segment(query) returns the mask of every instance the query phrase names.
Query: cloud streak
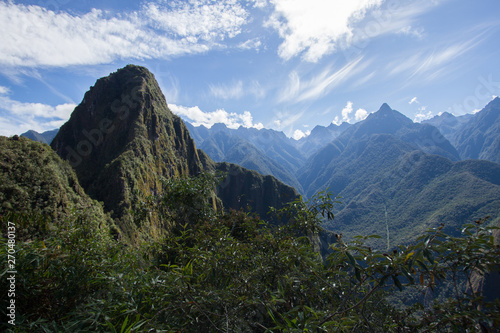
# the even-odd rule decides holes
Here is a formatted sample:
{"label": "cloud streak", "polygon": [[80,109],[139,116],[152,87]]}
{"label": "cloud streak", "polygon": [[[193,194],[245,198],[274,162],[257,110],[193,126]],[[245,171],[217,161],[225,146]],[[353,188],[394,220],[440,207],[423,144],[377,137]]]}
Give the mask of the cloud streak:
{"label": "cloud streak", "polygon": [[233,38],[239,34],[248,17],[247,11],[239,4],[231,0],[215,2],[207,0],[195,0],[188,3],[173,2],[169,5],[148,3],[139,11],[117,15],[95,9],[83,15],[74,15],[63,12],[54,12],[38,6],[28,6],[19,4],[0,2],[0,64],[5,66],[20,67],[32,67],[51,66],[64,67],[72,65],[92,65],[112,62],[117,59],[133,58],[138,59],[165,58],[187,54],[200,53],[220,46],[221,42],[229,38]]}
{"label": "cloud streak", "polygon": [[308,80],[302,80],[296,71],[291,72],[289,75],[289,80],[288,85],[280,92],[278,100],[280,102],[301,102],[316,99],[328,94],[336,87],[345,82],[353,76],[365,70],[369,63],[370,62],[361,63],[363,57],[359,57],[349,62],[339,69],[335,70],[330,67],[328,67],[315,76]]}

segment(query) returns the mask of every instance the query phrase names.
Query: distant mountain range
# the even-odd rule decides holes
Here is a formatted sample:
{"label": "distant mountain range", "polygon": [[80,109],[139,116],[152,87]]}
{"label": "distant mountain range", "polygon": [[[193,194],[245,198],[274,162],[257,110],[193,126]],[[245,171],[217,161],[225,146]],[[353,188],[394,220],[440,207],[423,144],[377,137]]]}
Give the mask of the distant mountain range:
{"label": "distant mountain range", "polygon": [[[377,233],[385,236],[378,244],[383,247],[404,242],[443,222],[452,233],[462,224],[490,214],[495,222],[500,217],[500,99],[496,98],[477,114],[458,117],[445,113],[421,123],[415,123],[404,115],[384,104],[364,120],[353,125],[346,124],[315,127],[307,137],[295,140],[276,130],[246,128],[230,129],[221,123],[209,128],[187,124],[171,113],[151,73],[142,67],[128,66],[106,78],[98,80],[52,142],[52,146],[59,155],[73,164],[81,184],[90,197],[101,201],[114,218],[125,223],[127,232],[134,232],[128,212],[136,198],[136,191],[159,191],[159,178],[198,174],[202,170],[219,170],[230,174],[233,185],[218,190],[219,197],[226,207],[253,207],[264,217],[269,206],[279,205],[297,195],[293,188],[307,198],[319,191],[328,189],[342,197],[335,219],[326,228],[349,235]],[[121,102],[123,96],[135,96],[137,106],[131,109]],[[29,131],[22,135],[48,141],[49,135]]]}

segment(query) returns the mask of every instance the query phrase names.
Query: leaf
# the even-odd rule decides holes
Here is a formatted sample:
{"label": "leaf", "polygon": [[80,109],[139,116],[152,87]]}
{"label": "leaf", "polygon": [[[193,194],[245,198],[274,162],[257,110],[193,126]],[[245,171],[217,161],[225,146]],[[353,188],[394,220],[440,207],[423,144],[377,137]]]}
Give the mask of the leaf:
{"label": "leaf", "polygon": [[424,255],[428,260],[432,265],[434,262],[434,258],[432,254],[428,249],[424,249],[423,252]]}
{"label": "leaf", "polygon": [[417,259],[416,261],[419,265],[419,266],[425,270],[427,272],[429,272],[429,270],[426,266],[422,261]]}
{"label": "leaf", "polygon": [[415,253],[415,251],[413,251],[408,254],[407,255],[405,259],[405,262],[407,262],[409,258],[413,256]]}
{"label": "leaf", "polygon": [[351,265],[355,267],[356,265],[356,263],[354,257],[347,251],[346,250],[346,254],[348,258]]}
{"label": "leaf", "polygon": [[125,320],[122,325],[120,332],[122,333],[125,332],[126,327],[128,322],[129,317],[127,316],[125,319]]}
{"label": "leaf", "polygon": [[360,270],[356,267],[355,268],[355,273],[356,277],[360,283],[362,281],[361,278]]}
{"label": "leaf", "polygon": [[393,275],[392,278],[395,284],[400,291],[404,290],[403,289],[402,285],[401,283],[397,277],[398,276]]}
{"label": "leaf", "polygon": [[421,274],[419,280],[420,278],[420,282],[421,286],[424,286],[424,278],[423,274]]}

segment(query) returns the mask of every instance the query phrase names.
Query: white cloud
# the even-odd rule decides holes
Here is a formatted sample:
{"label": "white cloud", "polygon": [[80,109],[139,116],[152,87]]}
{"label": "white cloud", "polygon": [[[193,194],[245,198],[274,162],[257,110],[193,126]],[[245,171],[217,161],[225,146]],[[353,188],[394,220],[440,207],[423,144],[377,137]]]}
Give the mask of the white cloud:
{"label": "white cloud", "polygon": [[2,118],[2,125],[0,128],[0,135],[7,135],[20,134],[29,130],[35,130],[41,132],[59,127],[67,121],[77,104],[68,103],[54,106],[38,103],[26,103],[13,100],[6,96],[0,96],[0,114]]}
{"label": "white cloud", "polygon": [[240,34],[241,28],[246,22],[249,13],[238,3],[230,0],[224,1],[195,0],[187,2],[172,2],[166,5],[147,3],[140,11],[114,16],[111,13],[95,9],[83,15],[74,15],[63,12],[55,12],[36,6],[0,2],[0,44],[2,48],[0,55],[0,64],[7,66],[22,67],[83,65],[107,63],[117,59],[131,58],[136,59],[164,58],[186,54],[204,52],[215,47],[219,47],[219,43]]}
{"label": "white cloud", "polygon": [[413,97],[409,102],[410,105],[414,103],[420,104],[419,103],[417,97]]}
{"label": "white cloud", "polygon": [[301,54],[305,61],[316,62],[324,56],[336,50],[340,41],[351,38],[353,31],[353,24],[363,19],[366,14],[367,10],[375,8],[381,4],[383,0],[353,0],[349,1],[299,0],[271,0],[275,11],[267,23],[267,26],[274,27],[284,40],[278,51],[280,57],[287,60]]}
{"label": "white cloud", "polygon": [[341,112],[343,121],[346,122],[350,122],[350,115],[353,111],[353,103],[350,101],[348,101],[346,105],[342,110]]}
{"label": "white cloud", "polygon": [[310,131],[308,131],[304,132],[298,129],[296,130],[295,130],[292,136],[292,138],[296,140],[300,140],[300,139],[308,136],[309,134],[310,136]]}
{"label": "white cloud", "polygon": [[6,87],[2,86],[0,86],[0,95],[10,94],[8,93],[10,93],[10,89]]}
{"label": "white cloud", "polygon": [[199,39],[207,41],[218,40],[223,40],[227,37],[232,38],[239,34],[248,14],[241,6],[232,1],[216,1],[199,0],[195,1],[174,3],[174,7],[172,11],[166,6],[162,6],[156,3],[147,3],[144,7],[144,12],[139,14],[150,21],[152,26],[162,31],[174,34],[182,38]]}
{"label": "white cloud", "polygon": [[235,129],[241,126],[248,128],[254,128],[261,129],[264,127],[262,123],[254,123],[252,115],[249,111],[244,111],[243,114],[231,113],[228,112],[223,109],[219,109],[212,112],[204,112],[197,106],[191,107],[187,107],[173,104],[169,104],[169,107],[176,115],[187,117],[194,126],[198,126],[203,125],[209,128],[217,123],[224,123],[228,128]]}
{"label": "white cloud", "polygon": [[332,123],[338,126],[342,123],[341,119],[337,116],[335,116],[334,121],[333,119]]}
{"label": "white cloud", "polygon": [[346,106],[342,109],[341,113],[342,117],[340,120],[339,116],[335,116],[334,120],[331,122],[337,126],[344,122],[349,123],[353,120],[351,117],[353,112],[354,112],[354,120],[356,122],[366,119],[369,113],[364,109],[360,108],[355,111],[354,110],[353,106],[353,102],[349,101],[347,101]]}
{"label": "white cloud", "polygon": [[426,108],[424,107],[419,109],[420,112],[416,114],[416,115],[413,121],[416,122],[421,122],[424,120],[425,120],[429,119],[433,117],[433,115],[432,111],[425,112],[426,110]]}
{"label": "white cloud", "polygon": [[368,112],[364,109],[359,108],[355,113],[355,121],[361,121],[367,118],[368,114]]}
{"label": "white cloud", "polygon": [[238,43],[238,48],[245,50],[248,50],[253,49],[258,51],[260,48],[262,44],[262,43],[259,38],[253,38],[239,44]]}

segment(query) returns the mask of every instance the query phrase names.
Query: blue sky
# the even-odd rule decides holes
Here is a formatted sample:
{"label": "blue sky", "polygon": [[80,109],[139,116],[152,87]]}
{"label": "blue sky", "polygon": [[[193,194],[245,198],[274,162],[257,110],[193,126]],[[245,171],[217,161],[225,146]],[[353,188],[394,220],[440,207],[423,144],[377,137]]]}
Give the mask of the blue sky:
{"label": "blue sky", "polygon": [[346,121],[355,123],[375,111],[385,102],[417,122],[446,111],[460,116],[481,109],[495,96],[500,95],[500,0],[345,0],[220,0],[118,1],[60,0],[0,1],[0,135],[19,134],[29,129],[43,131],[59,127],[68,119],[73,109],[96,80],[130,63],[145,66],[154,73],[173,112],[196,125],[222,122],[233,128],[240,126],[281,130],[290,137],[301,138],[315,126]]}

